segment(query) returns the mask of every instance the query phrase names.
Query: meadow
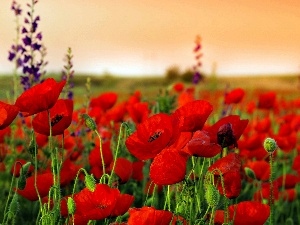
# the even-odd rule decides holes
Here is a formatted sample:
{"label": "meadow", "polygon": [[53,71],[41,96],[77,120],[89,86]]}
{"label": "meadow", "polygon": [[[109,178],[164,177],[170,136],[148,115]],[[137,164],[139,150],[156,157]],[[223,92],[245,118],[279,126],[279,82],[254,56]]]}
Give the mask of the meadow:
{"label": "meadow", "polygon": [[[16,18],[16,38],[8,53],[8,60],[12,62],[12,73],[0,76],[0,225],[27,224],[55,225],[59,224],[146,225],[227,225],[300,224],[300,116],[299,75],[226,77],[205,75],[202,81],[200,68],[196,68],[190,80],[178,76],[146,77],[131,77],[97,76],[89,74],[77,74],[73,67],[71,47],[67,51],[61,75],[46,72],[46,53],[43,43],[43,36],[39,29],[40,18],[34,9],[39,0],[32,0],[23,10],[17,1],[12,1],[11,9]],[[201,65],[201,43],[195,43],[196,65]]]}
{"label": "meadow", "polygon": [[[3,203],[0,207],[2,224],[192,224],[298,224],[300,208],[298,195],[299,171],[299,93],[297,76],[235,77],[207,77],[203,83],[195,84],[169,80],[163,77],[141,78],[99,77],[84,75],[79,75],[73,79],[73,106],[71,116],[62,109],[66,106],[54,107],[60,101],[66,101],[62,94],[53,107],[28,117],[17,116],[8,127],[1,127],[1,194]],[[2,102],[9,102],[12,84],[12,76],[2,76],[1,81]],[[38,108],[37,92],[25,100],[29,107]],[[269,137],[275,144],[274,152],[265,150],[270,146],[265,143]],[[145,140],[137,140],[137,132],[145,132]],[[49,115],[50,122],[47,127],[42,126]],[[64,117],[71,118],[67,124],[62,123]],[[28,108],[17,101],[14,106]],[[62,116],[55,125],[57,115]],[[57,81],[61,76],[52,75]],[[91,85],[85,85],[89,77]],[[35,122],[39,117],[43,118],[41,122]],[[63,81],[52,84],[53,88]],[[39,89],[34,86],[27,91]],[[17,98],[22,100],[23,93]],[[47,131],[51,126],[52,134]]]}

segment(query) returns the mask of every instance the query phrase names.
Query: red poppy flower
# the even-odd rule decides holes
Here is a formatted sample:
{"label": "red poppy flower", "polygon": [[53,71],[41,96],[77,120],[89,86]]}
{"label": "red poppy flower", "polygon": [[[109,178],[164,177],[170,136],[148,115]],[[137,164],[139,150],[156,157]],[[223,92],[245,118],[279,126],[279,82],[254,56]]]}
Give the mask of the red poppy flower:
{"label": "red poppy flower", "polygon": [[300,184],[300,179],[299,175],[290,174],[286,174],[284,175],[279,177],[275,180],[278,182],[279,188],[283,187],[287,189],[289,189],[294,188],[299,182]]}
{"label": "red poppy flower", "polygon": [[78,171],[79,171],[80,167],[80,166],[73,163],[74,162],[70,160],[72,159],[66,159],[63,163],[61,168],[60,175],[60,185],[63,187],[67,186],[76,176]]}
{"label": "red poppy flower", "polygon": [[[94,148],[92,150],[89,155],[89,163],[91,167],[97,167],[102,168],[102,163],[100,151],[100,148],[98,144],[96,144]],[[109,141],[107,141],[102,143],[102,150],[104,161],[105,167],[109,166],[112,161],[113,161],[113,157],[112,152],[110,146],[111,146],[111,142]]]}
{"label": "red poppy flower", "polygon": [[[261,201],[266,200],[268,203],[270,196],[270,183],[268,182],[266,182],[261,184],[261,189],[257,190],[253,195],[253,199],[254,201],[263,202]],[[273,183],[273,192],[274,200],[278,200],[279,198],[279,186],[277,181],[276,179]]]}
{"label": "red poppy flower", "polygon": [[297,136],[296,132],[293,132],[293,133],[287,136],[282,136],[278,135],[274,136],[274,140],[275,139],[278,146],[281,150],[287,153],[291,152],[296,146],[297,144]]}
{"label": "red poppy flower", "polygon": [[111,213],[111,216],[115,217],[118,216],[125,214],[128,210],[132,204],[134,200],[134,196],[127,194],[119,194],[119,197],[118,195],[116,203]]}
{"label": "red poppy flower", "polygon": [[[270,209],[269,205],[263,204],[259,202],[249,201],[245,201],[234,205],[229,206],[229,218],[232,222],[233,219],[233,224],[236,225],[264,225],[267,220],[270,214]],[[215,224],[222,224],[224,221],[224,211],[220,210],[217,210],[214,220],[215,220]]]}
{"label": "red poppy flower", "polygon": [[[214,182],[218,185],[217,186],[219,193],[226,196],[229,199],[237,198],[240,195],[242,187],[241,173],[236,171],[231,171],[224,174],[223,175],[224,185],[224,189],[223,188],[222,184],[218,176],[216,176],[216,181]],[[224,191],[225,189],[225,195],[224,192]]]}
{"label": "red poppy flower", "polygon": [[177,119],[164,113],[160,113],[150,117],[138,126],[136,131],[127,138],[126,142],[126,146],[131,154],[132,154],[137,158],[141,160],[146,160],[155,157],[160,151],[166,147],[171,145],[179,135],[178,122],[174,119]]}
{"label": "red poppy flower", "polygon": [[270,165],[266,161],[260,160],[258,161],[252,161],[247,163],[246,166],[253,170],[254,173],[257,180],[266,181],[269,179],[270,173]]}
{"label": "red poppy flower", "polygon": [[193,88],[189,88],[179,94],[178,99],[178,107],[184,106],[186,104],[195,100],[194,95],[195,89]]}
{"label": "red poppy flower", "polygon": [[234,153],[231,153],[226,156],[218,160],[212,165],[208,168],[208,171],[212,172],[215,176],[216,181],[218,189],[221,194],[224,194],[224,191],[222,186],[221,181],[219,176],[222,175],[224,180],[225,195],[228,198],[233,198],[237,197],[240,193],[241,189],[241,177],[240,172],[241,164],[241,160],[238,154]]}
{"label": "red poppy flower", "polygon": [[141,101],[141,92],[138,90],[136,91],[128,98],[127,103],[130,105]]}
{"label": "red poppy flower", "polygon": [[[70,125],[72,120],[73,106],[73,101],[68,99],[59,99],[55,104],[50,110],[50,115],[52,134],[53,136],[63,134],[64,130],[68,128]],[[48,111],[44,111],[39,113],[34,117],[32,123],[34,131],[40,134],[46,135],[49,136],[50,134],[50,128],[49,124]]]}
{"label": "red poppy flower", "polygon": [[187,147],[187,148],[183,149],[190,155],[191,155],[199,157],[213,157],[217,155],[217,154],[221,152],[221,146],[215,143],[211,143],[210,138],[208,135],[208,133],[204,131],[196,131],[193,135],[192,139],[188,142]]}
{"label": "red poppy flower", "polygon": [[[132,174],[132,162],[125,158],[119,157],[118,159],[117,157],[115,164],[114,173],[119,177],[120,181],[120,183],[126,183],[130,178]],[[114,162],[111,162],[110,166],[110,170],[114,169],[113,168]]]}
{"label": "red poppy flower", "polygon": [[263,118],[264,119],[258,121],[255,127],[255,130],[260,133],[266,133],[270,130],[271,126],[271,119],[268,117],[267,117]]}
{"label": "red poppy flower", "polygon": [[208,117],[212,111],[213,109],[212,105],[208,102],[204,100],[198,100],[187,103],[183,106],[179,108],[174,112],[174,116],[178,117],[179,121],[179,123],[180,131],[185,132],[193,132],[202,129]]}
{"label": "red poppy flower", "polygon": [[56,102],[66,82],[65,80],[60,82],[56,82],[53,78],[48,78],[42,83],[36,85],[22,93],[17,99],[15,105],[20,108],[20,112],[22,112],[24,116],[27,116],[32,115],[45,110],[52,108]]}
{"label": "red poppy flower", "polygon": [[254,133],[254,134],[247,138],[246,140],[245,147],[249,150],[254,150],[263,146],[264,139],[266,138],[266,134]]}
{"label": "red poppy flower", "polygon": [[19,111],[19,108],[17,106],[8,104],[0,101],[0,130],[2,130],[11,124],[16,117]]}
{"label": "red poppy flower", "polygon": [[115,123],[120,122],[122,122],[126,113],[126,103],[124,102],[117,104],[113,107],[111,109],[107,110],[102,119],[100,123],[102,122],[102,124],[110,124],[111,121],[114,121]]}
{"label": "red poppy flower", "polygon": [[180,82],[176,83],[173,85],[173,87],[174,91],[178,93],[181,93],[184,89],[184,84]]}
{"label": "red poppy flower", "polygon": [[225,94],[225,101],[224,99],[225,104],[235,104],[240,103],[243,98],[245,94],[245,91],[241,88],[237,88],[233,90],[228,93]]}
{"label": "red poppy flower", "polygon": [[240,138],[248,123],[248,120],[241,120],[239,115],[230,115],[225,117],[224,117],[218,121],[213,125],[204,129],[204,130],[208,132],[212,143],[217,143],[223,147],[229,147],[229,146],[233,145],[237,146],[237,140]]}
{"label": "red poppy flower", "polygon": [[171,147],[167,148],[162,151],[156,156],[151,164],[150,169],[150,177],[152,181],[156,184],[161,185],[168,185],[177,183],[183,180],[185,176],[186,172],[186,166],[188,158],[186,154],[179,152],[179,150],[171,146]]}
{"label": "red poppy flower", "polygon": [[11,128],[9,127],[7,127],[3,129],[0,129],[0,143],[4,143],[6,137],[10,136],[11,132]]}
{"label": "red poppy flower", "polygon": [[132,179],[133,179],[137,181],[142,181],[144,177],[143,170],[144,164],[146,164],[142,161],[136,161],[132,163]]}
{"label": "red poppy flower", "polygon": [[[106,218],[110,216],[118,216],[126,212],[134,200],[132,196],[125,194],[120,194],[120,191],[118,189],[112,188],[105,184],[96,184],[95,190],[93,192],[86,188],[85,188],[78,193],[74,194],[73,199],[76,205],[76,210],[74,216],[75,224],[81,224],[80,221],[97,220],[101,220]],[[63,216],[67,216],[66,201],[62,201],[61,213]]]}
{"label": "red poppy flower", "polygon": [[0,162],[0,172],[5,172],[6,171],[6,167],[4,163],[5,162]]}
{"label": "red poppy flower", "polygon": [[[48,193],[50,189],[53,184],[53,177],[52,173],[48,172],[49,173],[39,174],[37,176],[36,185],[39,192],[40,197],[42,198],[48,195]],[[18,189],[16,190],[18,194],[31,201],[35,201],[38,200],[38,195],[37,195],[34,183],[35,180],[34,175],[29,177],[26,180],[26,185],[24,189],[22,190]]]}
{"label": "red poppy flower", "polygon": [[298,176],[300,173],[300,155],[298,155],[294,158],[293,162],[292,167],[292,169],[298,172]]}
{"label": "red poppy flower", "polygon": [[290,188],[292,189],[286,189],[280,192],[279,193],[279,198],[280,198],[286,201],[291,202],[292,202],[297,199],[297,192],[295,188]]}
{"label": "red poppy flower", "polygon": [[171,212],[163,210],[156,210],[155,208],[151,207],[143,207],[141,208],[133,208],[129,209],[129,212],[128,225],[169,225],[172,219],[173,215]]}
{"label": "red poppy flower", "polygon": [[274,107],[276,99],[276,93],[272,91],[273,92],[269,92],[265,93],[259,95],[258,106],[258,108],[263,109],[270,109]]}
{"label": "red poppy flower", "polygon": [[0,162],[3,162],[7,154],[9,147],[6,143],[0,143]]}
{"label": "red poppy flower", "polygon": [[146,102],[136,102],[138,103],[130,104],[127,106],[127,110],[131,119],[137,124],[141,123],[147,119],[149,115],[150,112],[148,103]]}
{"label": "red poppy flower", "polygon": [[[80,168],[69,161],[71,160],[66,160],[63,164],[60,173],[60,182],[61,186],[65,186],[71,182],[75,177],[79,169]],[[37,180],[36,182],[40,197],[42,198],[48,195],[50,189],[53,184],[53,175],[50,171],[45,173],[37,175]],[[18,189],[16,190],[18,194],[31,201],[35,201],[38,200],[38,195],[37,195],[34,183],[35,179],[33,175],[26,179],[26,185],[24,189],[22,190]]]}
{"label": "red poppy flower", "polygon": [[212,172],[217,175],[224,174],[231,171],[231,172],[236,171],[236,172],[240,171],[241,165],[241,160],[238,154],[234,153],[231,153],[226,156],[218,160],[207,169],[211,172]]}
{"label": "red poppy flower", "polygon": [[116,93],[112,92],[108,92],[104,93],[95,98],[92,98],[90,103],[90,107],[99,107],[104,111],[105,111],[113,107],[116,102],[118,97]]}
{"label": "red poppy flower", "polygon": [[38,147],[41,148],[45,146],[48,142],[48,136],[46,135],[41,134],[37,133],[35,133],[36,141]]}

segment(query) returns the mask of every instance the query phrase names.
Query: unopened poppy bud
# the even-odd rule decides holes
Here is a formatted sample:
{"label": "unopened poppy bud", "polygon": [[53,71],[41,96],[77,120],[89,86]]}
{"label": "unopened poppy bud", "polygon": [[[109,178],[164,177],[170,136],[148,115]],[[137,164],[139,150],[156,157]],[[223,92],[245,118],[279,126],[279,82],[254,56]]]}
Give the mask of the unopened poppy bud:
{"label": "unopened poppy bud", "polygon": [[270,138],[266,138],[263,144],[265,150],[270,153],[274,152],[277,148],[278,147],[276,141],[274,139]]}
{"label": "unopened poppy bud", "polygon": [[247,167],[245,167],[244,170],[245,170],[245,174],[250,178],[252,179],[256,179],[255,173],[254,172],[251,168]]}
{"label": "unopened poppy bud", "polygon": [[68,215],[69,214],[74,214],[76,209],[76,205],[74,200],[70,197],[68,197],[67,202]]}
{"label": "unopened poppy bud", "polygon": [[29,171],[29,167],[31,166],[31,162],[27,162],[27,163],[23,165],[21,170],[20,175],[18,182],[18,187],[21,191],[22,190],[25,188],[26,184],[26,180],[28,171]]}
{"label": "unopened poppy bud", "polygon": [[18,189],[23,190],[24,190],[24,189],[26,185],[26,176],[25,176],[21,174],[18,180]]}
{"label": "unopened poppy bud", "polygon": [[83,114],[82,117],[85,121],[86,126],[90,129],[94,131],[98,128],[97,127],[95,121],[87,114]]}
{"label": "unopened poppy bud", "polygon": [[31,162],[27,162],[26,164],[22,165],[21,174],[21,176],[26,176],[29,170],[30,165],[31,167]]}
{"label": "unopened poppy bud", "polygon": [[205,198],[209,206],[213,208],[217,206],[219,202],[220,198],[220,195],[218,191],[215,187],[214,185],[210,184],[209,183],[206,187]]}
{"label": "unopened poppy bud", "polygon": [[88,189],[93,192],[94,192],[96,185],[96,181],[93,176],[93,175],[86,174],[85,179],[85,184],[87,188]]}

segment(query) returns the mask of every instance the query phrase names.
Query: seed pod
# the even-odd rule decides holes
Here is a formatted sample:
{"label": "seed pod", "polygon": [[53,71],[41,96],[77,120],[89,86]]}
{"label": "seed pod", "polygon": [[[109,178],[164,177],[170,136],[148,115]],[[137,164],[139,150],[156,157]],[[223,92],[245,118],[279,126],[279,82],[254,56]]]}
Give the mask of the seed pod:
{"label": "seed pod", "polygon": [[69,214],[74,214],[76,209],[76,205],[74,200],[70,197],[68,197],[67,202],[68,215]]}
{"label": "seed pod", "polygon": [[87,114],[83,114],[82,117],[85,121],[86,126],[90,129],[94,131],[98,128],[97,127],[95,121]]}
{"label": "seed pod", "polygon": [[94,192],[96,185],[96,181],[93,176],[94,175],[90,175],[88,173],[85,177],[85,184],[88,189],[93,192]]}
{"label": "seed pod", "polygon": [[218,191],[215,187],[215,186],[211,184],[207,184],[206,188],[205,197],[206,200],[209,206],[213,208],[217,206],[219,202],[220,198],[220,195]]}
{"label": "seed pod", "polygon": [[265,150],[270,153],[274,152],[277,148],[278,147],[276,141],[274,139],[270,138],[266,138],[264,141],[263,145]]}

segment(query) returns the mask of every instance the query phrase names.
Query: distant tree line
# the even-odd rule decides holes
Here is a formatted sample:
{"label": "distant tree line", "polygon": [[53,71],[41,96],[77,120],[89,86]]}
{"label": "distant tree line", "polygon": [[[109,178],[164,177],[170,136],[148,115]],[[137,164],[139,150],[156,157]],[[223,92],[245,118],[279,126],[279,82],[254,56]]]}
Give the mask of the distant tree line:
{"label": "distant tree line", "polygon": [[[178,65],[173,65],[169,67],[168,67],[165,72],[165,78],[167,81],[168,82],[180,81],[187,82],[193,82],[193,78],[195,74],[195,72],[194,70],[189,68],[182,71]],[[202,79],[203,81],[203,78]]]}

